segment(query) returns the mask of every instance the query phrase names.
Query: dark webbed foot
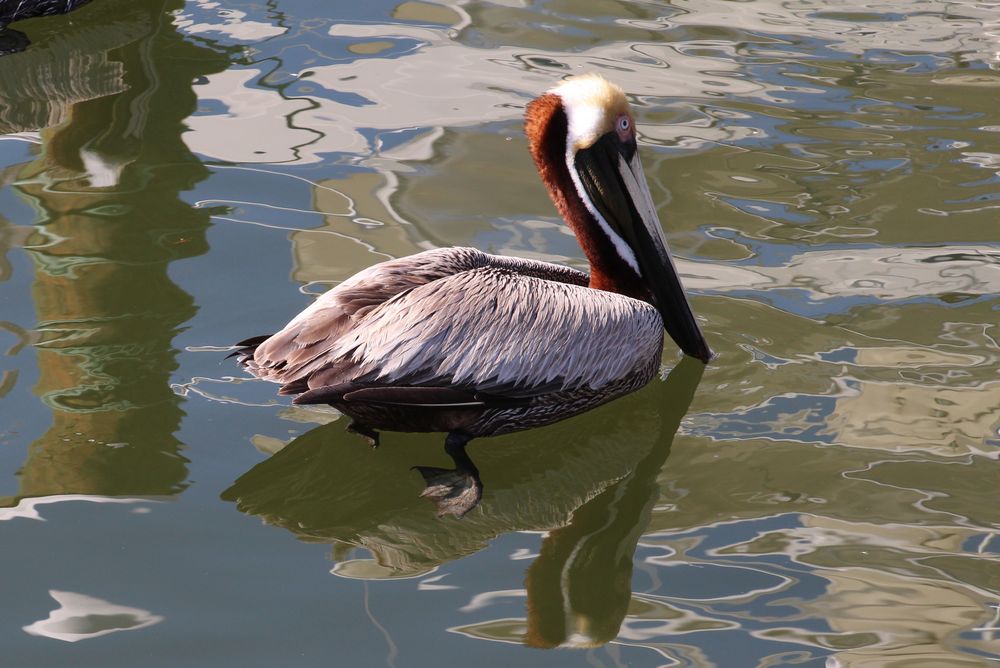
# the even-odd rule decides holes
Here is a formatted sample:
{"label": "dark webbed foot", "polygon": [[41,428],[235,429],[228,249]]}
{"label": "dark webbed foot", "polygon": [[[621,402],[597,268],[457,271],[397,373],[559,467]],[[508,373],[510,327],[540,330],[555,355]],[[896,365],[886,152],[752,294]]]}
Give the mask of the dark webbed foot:
{"label": "dark webbed foot", "polygon": [[30,43],[26,35],[20,31],[7,28],[0,22],[0,56],[17,53],[23,51]]}
{"label": "dark webbed foot", "polygon": [[449,514],[461,518],[479,503],[482,495],[482,485],[478,477],[466,474],[456,470],[444,469],[432,467],[417,466],[413,467],[421,473],[427,486],[421,494],[421,498],[428,498],[436,505],[438,518]]}
{"label": "dark webbed foot", "polygon": [[356,421],[352,421],[347,427],[347,431],[363,437],[370,447],[374,449],[379,446],[379,434],[374,428]]}
{"label": "dark webbed foot", "polygon": [[465,446],[470,438],[463,434],[451,432],[446,439],[445,449],[455,464],[455,469],[419,466],[414,467],[424,478],[426,486],[420,497],[429,499],[436,505],[438,518],[449,514],[461,518],[481,501],[483,486],[477,469],[465,451]]}

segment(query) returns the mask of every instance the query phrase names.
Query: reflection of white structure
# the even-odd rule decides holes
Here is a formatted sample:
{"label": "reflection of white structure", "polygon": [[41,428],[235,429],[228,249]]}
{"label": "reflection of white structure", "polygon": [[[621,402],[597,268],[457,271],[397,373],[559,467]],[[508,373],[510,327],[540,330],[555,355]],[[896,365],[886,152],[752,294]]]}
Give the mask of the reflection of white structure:
{"label": "reflection of white structure", "polygon": [[923,384],[863,382],[858,391],[838,398],[836,409],[827,418],[823,431],[832,435],[837,443],[857,447],[874,448],[891,452],[922,451],[945,457],[962,457],[975,454],[997,459],[996,429],[1000,421],[1000,407],[996,404],[1000,383],[994,382],[966,388]]}
{"label": "reflection of white structure", "polygon": [[[302,72],[293,98],[255,85],[266,70],[252,67],[209,75],[198,88],[201,99],[219,101],[226,109],[190,117],[187,141],[193,151],[218,159],[237,162],[316,162],[329,153],[369,154],[374,148],[358,128],[376,131],[466,125],[518,120],[525,101],[570,73],[605,69],[628,93],[638,96],[640,115],[645,97],[767,96],[767,85],[736,75],[742,66],[724,43],[701,40],[665,41],[656,36],[675,26],[735,26],[754,33],[792,35],[829,40],[831,47],[854,55],[883,48],[998,63],[1000,18],[983,3],[932,0],[913,12],[888,15],[889,7],[874,8],[869,17],[835,3],[759,1],[748,3],[706,0],[690,10],[651,21],[628,21],[635,33],[628,39],[572,51],[500,45],[487,49],[471,46],[461,37],[472,20],[460,1],[443,4],[402,3],[396,12],[418,12],[413,16],[397,17],[424,23],[336,24],[329,29],[330,37],[351,42],[347,50],[357,57],[322,59]],[[218,12],[217,18],[179,13],[175,21],[182,32],[254,42],[279,36],[287,29],[233,13]],[[754,132],[753,128],[699,121],[696,134],[703,141],[733,140]],[[642,124],[639,133],[649,141],[676,141],[692,132],[690,125]],[[199,0],[195,9],[206,15],[217,3]],[[955,10],[963,17],[942,20]],[[706,48],[719,52],[718,58],[705,54]],[[240,140],[253,135],[253,143]],[[696,5],[688,0],[677,6]]]}
{"label": "reflection of white structure", "polygon": [[[44,521],[39,509],[48,505],[70,502],[83,502],[113,504],[131,504],[155,502],[153,498],[139,498],[117,497],[82,494],[54,494],[41,497],[28,497],[19,500],[17,504],[11,507],[0,507],[0,522],[20,518]],[[119,444],[108,444],[108,447],[120,447]]]}
{"label": "reflection of white structure", "polygon": [[[800,602],[802,613],[825,619],[836,632],[860,639],[869,636],[870,641],[841,645],[833,666],[908,665],[909,661],[919,661],[928,665],[965,665],[956,663],[956,649],[995,655],[998,629],[993,627],[991,604],[999,603],[993,593],[967,582],[970,578],[956,577],[952,572],[959,554],[974,568],[977,561],[985,568],[995,551],[995,535],[964,527],[853,523],[819,516],[803,515],[803,527],[789,532],[786,552],[820,567],[823,575],[829,582],[823,595],[814,600]],[[844,548],[849,548],[862,558],[844,564]],[[976,555],[963,544],[975,543],[983,553]],[[793,641],[810,642],[811,634],[801,634],[800,638],[788,637]],[[860,564],[870,558],[874,568]]]}
{"label": "reflection of white structure", "polygon": [[[264,71],[250,68],[209,75],[198,89],[200,99],[220,101],[226,111],[192,116],[186,121],[192,131],[184,137],[193,152],[232,162],[317,162],[324,153],[344,152],[367,155],[373,148],[357,128],[385,130],[471,125],[500,121],[517,121],[527,100],[571,73],[615,67],[607,72],[629,93],[639,96],[703,96],[722,93],[747,95],[762,89],[763,85],[723,74],[740,67],[730,59],[688,55],[672,44],[611,42],[580,52],[532,50],[515,47],[475,48],[455,39],[455,31],[469,22],[465,11],[452,6],[454,24],[438,28],[400,24],[337,24],[330,29],[331,37],[358,41],[356,52],[374,54],[344,62],[317,65],[300,74],[301,89],[311,86],[331,93],[288,99],[271,90],[249,87]],[[649,140],[666,141],[691,132],[689,126],[640,126],[640,133]],[[732,132],[751,133],[747,128],[698,127],[699,137],[715,140],[734,139]],[[403,54],[380,55],[379,50],[400,43],[416,43],[413,49]],[[190,30],[193,25],[183,21],[180,28]],[[240,140],[244,136],[254,136],[253,143]],[[197,24],[199,32],[209,29],[203,24]]]}
{"label": "reflection of white structure", "polygon": [[[793,393],[770,398],[749,408],[728,413],[695,415],[689,419],[689,431],[718,440],[763,440],[829,444],[895,453],[921,452],[944,458],[964,459],[971,455],[998,459],[997,434],[1000,416],[997,400],[1000,382],[984,382],[966,387],[929,383],[886,382],[868,379],[845,382],[839,379],[835,381],[838,391],[834,394]],[[845,363],[857,374],[871,374],[879,371],[898,372],[899,367],[874,365],[870,359],[860,364]],[[893,349],[893,358],[905,353],[907,349]],[[869,358],[864,348],[858,349],[859,357]],[[913,347],[915,353],[928,352]],[[915,365],[914,370],[927,371]]]}
{"label": "reflection of white structure", "polygon": [[163,618],[141,609],[118,605],[104,600],[72,592],[49,590],[50,595],[56,600],[60,607],[50,612],[49,617],[24,627],[24,631],[31,635],[42,636],[69,642],[74,642],[98,637],[120,631],[140,629],[161,622]]}
{"label": "reflection of white structure", "polygon": [[[180,30],[195,35],[206,35],[213,38],[223,37],[234,42],[250,42],[264,40],[284,34],[289,29],[270,23],[248,19],[246,12],[222,7],[221,3],[210,0],[193,0],[184,9],[175,11],[173,22]],[[204,12],[213,20],[198,20]]]}
{"label": "reflection of white structure", "polygon": [[763,34],[776,33],[783,35],[828,40],[832,48],[853,54],[880,49],[936,54],[949,58],[960,55],[963,61],[981,61],[995,66],[1000,63],[1000,15],[994,2],[975,0],[924,0],[918,3],[850,3],[838,0],[770,0],[738,3],[725,0],[679,0],[673,4],[685,12],[667,19],[667,25],[712,26],[732,26],[751,33]]}
{"label": "reflection of white structure", "polygon": [[685,285],[694,290],[725,292],[735,290],[797,289],[806,291],[812,300],[869,297],[885,300],[909,299],[947,294],[980,295],[1000,295],[1000,247],[962,245],[927,248],[895,248],[889,247],[805,252],[789,258],[785,264],[778,266],[721,265],[679,261],[678,268],[685,276]]}

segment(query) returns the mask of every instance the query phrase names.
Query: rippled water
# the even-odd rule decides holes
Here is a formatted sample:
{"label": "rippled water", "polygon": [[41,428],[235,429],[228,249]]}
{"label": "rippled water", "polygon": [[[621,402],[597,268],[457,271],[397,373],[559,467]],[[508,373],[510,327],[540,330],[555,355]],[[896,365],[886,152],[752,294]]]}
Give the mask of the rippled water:
{"label": "rippled water", "polygon": [[[1000,11],[994,2],[785,0],[638,2],[393,2],[98,0],[70,15],[16,23],[33,45],[0,61],[0,309],[0,580],[3,665],[419,666],[480,661],[485,665],[882,666],[992,666],[1000,659],[1000,342],[1000,152]],[[475,442],[470,449],[486,483],[483,505],[461,521],[437,520],[412,465],[445,463],[439,435],[389,434],[370,452],[330,410],[294,408],[224,361],[219,349],[247,336],[275,330],[323,289],[371,263],[432,247],[458,245],[585,266],[582,253],[556,215],[530,163],[519,121],[526,102],[570,73],[599,70],[627,90],[637,115],[643,161],[680,266],[717,357],[704,371],[664,350],[666,380],[588,414],[544,429]]]}

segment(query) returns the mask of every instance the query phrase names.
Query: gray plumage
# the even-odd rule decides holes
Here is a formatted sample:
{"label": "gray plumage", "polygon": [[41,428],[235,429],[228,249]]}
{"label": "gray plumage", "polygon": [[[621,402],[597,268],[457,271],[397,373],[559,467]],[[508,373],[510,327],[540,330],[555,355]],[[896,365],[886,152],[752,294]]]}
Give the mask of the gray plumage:
{"label": "gray plumage", "polygon": [[492,255],[470,248],[450,248],[430,251],[369,267],[323,295],[276,334],[259,343],[252,341],[241,351],[241,362],[258,377],[283,384],[282,394],[300,394],[297,403],[329,403],[368,424],[400,427],[400,407],[439,409],[406,416],[402,429],[444,431],[459,428],[470,436],[500,433],[561,419],[627,393],[648,382],[659,366],[663,335],[662,317],[647,303],[618,294],[587,288],[588,274],[550,263]]}

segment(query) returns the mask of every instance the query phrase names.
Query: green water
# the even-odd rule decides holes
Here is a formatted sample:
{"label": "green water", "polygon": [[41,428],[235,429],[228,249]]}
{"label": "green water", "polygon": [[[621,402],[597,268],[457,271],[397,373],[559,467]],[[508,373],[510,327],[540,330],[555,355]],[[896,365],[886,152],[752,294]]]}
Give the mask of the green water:
{"label": "green water", "polygon": [[[995,666],[1000,659],[1000,242],[1000,9],[991,2],[684,1],[403,2],[98,0],[70,15],[15,23],[33,45],[0,60],[0,351],[0,663],[4,666],[504,666]],[[485,487],[482,505],[461,521],[436,518],[413,465],[445,466],[440,435],[386,434],[372,451],[330,410],[296,408],[222,358],[225,345],[276,329],[328,287],[376,261],[457,244],[584,267],[582,252],[555,214],[528,158],[520,119],[525,102],[573,72],[600,71],[627,90],[636,114],[646,175],[705,333],[718,356],[706,369],[664,349],[664,380],[588,414],[545,428],[471,444]]]}

